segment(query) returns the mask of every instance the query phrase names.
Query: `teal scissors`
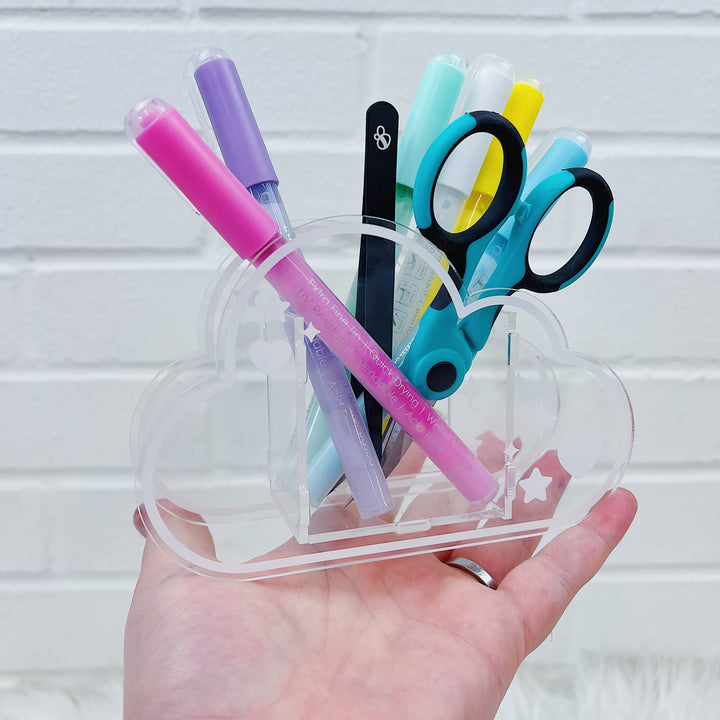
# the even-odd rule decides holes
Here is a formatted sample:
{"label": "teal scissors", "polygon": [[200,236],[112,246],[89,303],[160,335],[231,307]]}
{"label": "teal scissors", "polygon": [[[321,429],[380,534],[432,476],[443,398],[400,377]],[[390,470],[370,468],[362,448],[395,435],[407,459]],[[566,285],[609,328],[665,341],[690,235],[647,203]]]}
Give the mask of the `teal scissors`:
{"label": "teal scissors", "polygon": [[[587,153],[581,146],[567,138],[556,140],[528,176],[524,143],[514,126],[499,114],[488,112],[473,112],[460,117],[446,128],[433,143],[423,159],[415,181],[414,208],[417,227],[428,240],[445,253],[455,272],[454,280],[464,300],[497,295],[508,295],[519,289],[548,293],[562,289],[577,280],[596,259],[606,240],[613,217],[613,198],[609,186],[600,175],[581,166],[587,162]],[[500,307],[481,308],[460,320],[447,291],[443,286],[419,322],[414,335],[398,359],[403,371],[426,399],[433,401],[447,397],[459,388],[476,354],[485,346]],[[438,224],[433,211],[433,195],[442,167],[450,154],[467,137],[477,132],[489,133],[499,141],[503,152],[503,167],[499,186],[491,205],[475,224],[462,232],[452,233]],[[592,215],[585,235],[572,256],[556,271],[543,275],[533,272],[529,262],[529,252],[537,228],[560,197],[571,188],[583,188],[592,200]]]}

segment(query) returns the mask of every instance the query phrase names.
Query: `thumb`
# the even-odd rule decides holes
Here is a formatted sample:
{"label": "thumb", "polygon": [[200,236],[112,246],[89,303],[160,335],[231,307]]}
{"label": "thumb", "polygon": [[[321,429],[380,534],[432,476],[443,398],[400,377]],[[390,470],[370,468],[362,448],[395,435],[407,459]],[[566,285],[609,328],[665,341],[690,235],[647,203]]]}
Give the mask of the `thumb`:
{"label": "thumb", "polygon": [[578,524],[563,531],[538,553],[512,570],[501,583],[499,590],[511,599],[522,618],[526,644],[526,654],[535,649],[550,632],[576,593],[594,576],[630,526],[637,509],[637,501],[629,491],[623,488],[617,488],[607,496]]}

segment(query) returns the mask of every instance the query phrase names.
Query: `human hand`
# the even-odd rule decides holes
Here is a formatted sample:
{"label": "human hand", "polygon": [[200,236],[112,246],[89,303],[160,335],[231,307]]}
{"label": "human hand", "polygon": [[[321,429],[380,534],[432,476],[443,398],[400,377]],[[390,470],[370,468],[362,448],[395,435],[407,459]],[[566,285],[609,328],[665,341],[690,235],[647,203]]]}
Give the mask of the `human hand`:
{"label": "human hand", "polygon": [[[533,556],[538,538],[509,541],[453,551],[380,561],[251,582],[224,582],[193,574],[175,565],[151,540],[146,542],[140,575],[127,622],[125,653],[125,717],[129,720],[193,720],[341,718],[492,719],[522,660],[546,638],[576,593],[596,573],[627,530],[636,512],[636,500],[628,490],[618,489],[601,501],[581,523],[564,531]],[[493,591],[445,562],[459,555],[482,565],[500,585]],[[211,554],[212,540],[203,526],[192,526],[193,543],[203,543]],[[543,473],[564,474],[554,453],[544,457]],[[145,535],[141,521],[135,523]]]}

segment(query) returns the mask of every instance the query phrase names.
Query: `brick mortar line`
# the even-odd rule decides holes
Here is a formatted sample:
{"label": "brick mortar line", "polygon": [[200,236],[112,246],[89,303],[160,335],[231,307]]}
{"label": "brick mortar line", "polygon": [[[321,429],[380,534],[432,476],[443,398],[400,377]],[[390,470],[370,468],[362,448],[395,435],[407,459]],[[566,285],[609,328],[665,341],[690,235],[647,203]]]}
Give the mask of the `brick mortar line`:
{"label": "brick mortar line", "polygon": [[[0,250],[0,277],[24,277],[29,282],[44,274],[63,273],[94,273],[195,272],[212,275],[230,253],[216,253],[210,249],[184,253],[173,250],[105,250],[28,248],[24,249]],[[665,248],[661,247],[648,248],[646,244],[623,246],[615,245],[611,235],[611,240],[594,267],[594,271],[638,271],[637,262],[642,261],[640,272],[663,270],[678,272],[699,271],[716,272],[720,267],[720,256],[712,249]],[[566,254],[564,247],[537,250],[537,257],[547,261]],[[315,264],[317,268],[329,269],[334,256],[329,253]]]}
{"label": "brick mortar line", "polygon": [[[41,130],[30,131],[0,130],[0,155],[78,155],[114,158],[140,156],[121,131],[108,131]],[[634,157],[670,158],[703,157],[714,159],[720,158],[720,132],[670,133],[603,130],[589,133],[595,155],[601,152],[603,158],[624,154]],[[272,148],[273,154],[298,155],[310,153],[326,157],[333,157],[339,154],[358,158],[363,152],[356,131],[346,134],[320,134],[300,129],[291,133],[265,132],[263,137]],[[530,147],[546,133],[540,130],[530,143]],[[374,96],[369,90],[367,97]],[[122,121],[120,117],[118,129]]]}
{"label": "brick mortar line", "polygon": [[49,576],[44,574],[33,579],[27,575],[14,576],[2,573],[0,577],[0,594],[6,597],[26,593],[42,593],[63,591],[68,592],[114,592],[118,591],[131,592],[137,581],[137,576],[126,573],[118,573],[116,577],[87,575],[83,576]]}
{"label": "brick mortar line", "polygon": [[[720,14],[714,14],[711,19],[717,23],[708,27],[707,18],[702,16],[680,16],[671,18],[647,16],[642,20],[634,20],[626,16],[606,17],[539,17],[515,19],[509,16],[486,17],[482,15],[417,15],[412,18],[414,27],[409,24],[407,15],[385,15],[378,20],[381,24],[377,31],[381,34],[421,31],[429,33],[437,31],[438,20],[443,20],[442,30],[467,34],[467,23],[473,21],[482,23],[482,32],[507,34],[520,36],[529,35],[548,37],[565,34],[575,37],[579,35],[602,37],[632,36],[637,37],[674,36],[679,34],[688,37],[714,37],[720,30]],[[395,27],[395,23],[403,23],[399,28]]]}
{"label": "brick mortar line", "polygon": [[[73,367],[46,367],[33,369],[5,367],[0,368],[0,383],[23,384],[47,384],[109,382],[125,383],[130,382],[150,382],[157,372],[168,366],[160,362],[156,365],[124,366],[116,364],[80,365]],[[708,380],[715,381],[720,380],[720,365],[714,364],[712,358],[689,367],[686,359],[676,359],[659,360],[655,363],[645,363],[634,365],[624,361],[602,361],[607,364],[612,363],[611,368],[621,379],[677,381],[685,383]],[[248,370],[252,372],[252,367],[248,365]]]}
{"label": "brick mortar line", "polygon": [[7,250],[0,250],[0,273],[17,274],[20,270],[29,272],[28,277],[34,277],[36,273],[59,271],[70,272],[97,271],[101,272],[182,271],[215,272],[227,254],[217,254],[211,249],[203,246],[186,252],[175,250],[160,250],[139,248],[135,250],[97,250],[69,248],[65,249],[49,249],[32,247],[27,249],[15,248]]}
{"label": "brick mortar line", "polygon": [[698,463],[688,468],[687,464],[668,463],[661,465],[650,465],[646,463],[634,463],[631,458],[630,464],[624,475],[623,484],[640,488],[645,486],[662,485],[669,485],[678,486],[678,473],[682,473],[682,483],[712,484],[714,490],[720,492],[720,484],[718,480],[720,476],[720,469],[716,463],[710,462]]}
{"label": "brick mortar line", "polygon": [[[602,35],[632,34],[636,35],[675,34],[709,36],[720,32],[720,13],[709,11],[687,14],[652,11],[642,14],[609,13],[605,14],[582,13],[523,15],[519,18],[510,14],[406,12],[379,13],[375,11],[350,10],[337,12],[333,10],[305,11],[295,9],[225,8],[197,8],[188,10],[180,7],[140,9],[68,8],[28,10],[8,9],[0,10],[0,30],[53,31],[105,30],[121,32],[127,30],[149,32],[160,30],[191,32],[198,30],[216,29],[225,32],[236,27],[253,31],[267,27],[268,32],[277,32],[279,19],[287,22],[287,30],[298,31],[298,23],[304,23],[301,29],[350,33],[370,30],[380,33],[396,32],[398,22],[403,32],[419,30],[437,32],[439,22],[445,31],[467,32],[468,22],[482,22],[483,30],[520,35],[540,32],[544,34],[579,33]],[[355,21],[355,27],[346,24]]]}
{"label": "brick mortar line", "polygon": [[[25,574],[2,573],[0,577],[0,595],[6,597],[28,594],[67,593],[132,592],[137,581],[137,575],[128,573],[106,574],[88,574],[51,575],[43,573],[35,577]],[[642,586],[658,583],[665,585],[710,584],[709,591],[720,586],[720,566],[713,564],[700,564],[688,563],[687,565],[675,564],[660,569],[652,565],[610,565],[603,567],[593,581],[595,585],[626,583]]]}
{"label": "brick mortar line", "polygon": [[40,682],[58,692],[68,692],[75,691],[79,682],[83,689],[87,689],[87,683],[89,679],[102,689],[109,690],[116,688],[117,693],[122,691],[123,665],[113,666],[101,666],[103,667],[42,669],[7,669],[0,672],[0,699],[11,697],[20,687],[17,683],[27,683],[34,688],[36,683]]}
{"label": "brick mortar line", "polygon": [[28,471],[27,477],[22,480],[12,479],[4,479],[2,470],[0,473],[0,493],[23,494],[31,495],[35,492],[41,491],[45,493],[50,492],[66,493],[70,494],[83,491],[115,493],[119,491],[134,495],[134,480],[129,475],[125,482],[104,477],[101,473],[94,473],[83,479],[69,480],[66,473],[62,473],[61,477],[56,477],[51,474],[46,474]]}
{"label": "brick mortar line", "polygon": [[[26,491],[30,494],[39,490],[50,490],[74,492],[86,490],[96,492],[134,491],[134,478],[131,470],[101,470],[93,471],[84,469],[71,473],[60,470],[55,471],[43,470],[10,471],[0,470],[0,492],[21,492]],[[629,468],[625,473],[622,484],[635,487],[677,485],[679,470],[683,473],[682,484],[712,485],[714,490],[720,493],[720,470],[716,463],[708,462],[698,463],[689,467],[685,464],[680,465],[669,463],[658,465],[636,464],[631,460]],[[258,468],[254,474],[248,470],[247,486],[254,486],[266,483],[265,468]]]}
{"label": "brick mortar line", "polygon": [[0,383],[33,383],[37,384],[50,383],[56,384],[63,383],[92,382],[139,382],[150,383],[156,373],[164,367],[160,362],[156,365],[128,367],[124,368],[116,365],[79,366],[75,368],[57,367],[33,368],[35,369],[19,368],[15,369],[7,367],[0,368]]}
{"label": "brick mortar line", "polygon": [[[356,18],[363,21],[374,20],[375,14],[334,13],[330,12],[317,14],[287,11],[234,10],[228,15],[157,8],[144,11],[136,9],[121,10],[113,9],[67,9],[24,11],[0,10],[0,30],[19,30],[27,32],[73,32],[92,31],[115,32],[192,32],[212,30],[224,33],[235,30],[251,32],[266,30],[269,35],[284,31],[295,32],[299,30],[324,33],[356,34],[363,29],[359,26],[348,26],[346,21]],[[285,25],[278,26],[278,19],[285,21]],[[298,29],[298,21],[305,21],[302,27]]]}
{"label": "brick mortar line", "polygon": [[636,365],[620,361],[616,362],[607,361],[606,365],[611,363],[611,369],[623,380],[650,380],[677,381],[683,383],[707,380],[720,381],[720,365],[713,363],[711,358],[699,365],[688,366],[687,359],[677,358],[676,359],[660,360],[656,363],[644,363]]}
{"label": "brick mortar line", "polygon": [[[0,367],[0,383],[32,383],[39,384],[50,383],[57,384],[61,383],[96,382],[141,382],[149,384],[158,373],[166,369],[173,361],[160,361],[156,364],[138,364],[134,365],[102,364],[91,365],[87,364],[70,367],[66,366],[27,368]],[[254,381],[256,371],[251,364],[247,364],[243,367],[239,368],[237,376],[239,380],[249,379]],[[243,368],[248,371],[247,375],[243,372]]]}
{"label": "brick mortar line", "polygon": [[70,248],[64,250],[34,248],[26,250],[18,249],[4,251],[0,250],[0,273],[16,274],[20,270],[27,271],[29,280],[41,273],[66,272],[136,272],[153,271],[214,273],[229,253],[216,255],[211,251],[189,251],[185,253],[174,250],[165,251],[148,249],[107,251],[78,250]]}
{"label": "brick mortar line", "polygon": [[666,565],[662,571],[651,565],[612,565],[604,566],[593,581],[599,584],[610,583],[614,584],[629,581],[641,585],[660,582],[664,585],[685,585],[689,583],[697,583],[704,584],[710,582],[720,587],[720,565],[711,564],[703,565],[689,563],[685,565],[676,564]]}

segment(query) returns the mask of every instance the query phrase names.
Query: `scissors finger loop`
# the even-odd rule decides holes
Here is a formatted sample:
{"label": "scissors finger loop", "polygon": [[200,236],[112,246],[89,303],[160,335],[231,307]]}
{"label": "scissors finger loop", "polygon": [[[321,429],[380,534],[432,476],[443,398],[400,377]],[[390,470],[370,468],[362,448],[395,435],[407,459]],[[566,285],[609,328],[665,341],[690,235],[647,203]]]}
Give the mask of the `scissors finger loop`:
{"label": "scissors finger loop", "polygon": [[[519,133],[512,123],[497,113],[486,111],[477,111],[465,115],[453,122],[437,137],[424,157],[417,174],[414,192],[414,211],[418,229],[434,244],[445,253],[460,274],[464,273],[466,248],[475,240],[496,230],[506,217],[516,209],[526,176],[526,158],[524,144]],[[474,225],[463,231],[454,233],[441,226],[436,219],[433,207],[433,196],[443,166],[452,152],[464,139],[480,131],[494,136],[501,145],[503,153],[503,166],[499,186],[494,199],[486,211]]]}
{"label": "scissors finger loop", "polygon": [[[572,168],[555,174],[538,185],[527,198],[527,204],[533,208],[533,218],[528,221],[534,224],[533,233],[549,210],[563,194],[572,188],[577,187],[586,189],[592,200],[592,216],[584,238],[571,258],[556,271],[545,275],[539,275],[533,272],[529,264],[529,242],[526,257],[526,272],[522,282],[517,286],[537,292],[548,293],[557,291],[577,280],[593,262],[604,245],[611,225],[613,212],[613,196],[608,184],[598,173],[586,168]],[[539,198],[548,197],[548,185],[554,189],[549,193],[550,203]],[[533,204],[537,199],[539,206]]]}

